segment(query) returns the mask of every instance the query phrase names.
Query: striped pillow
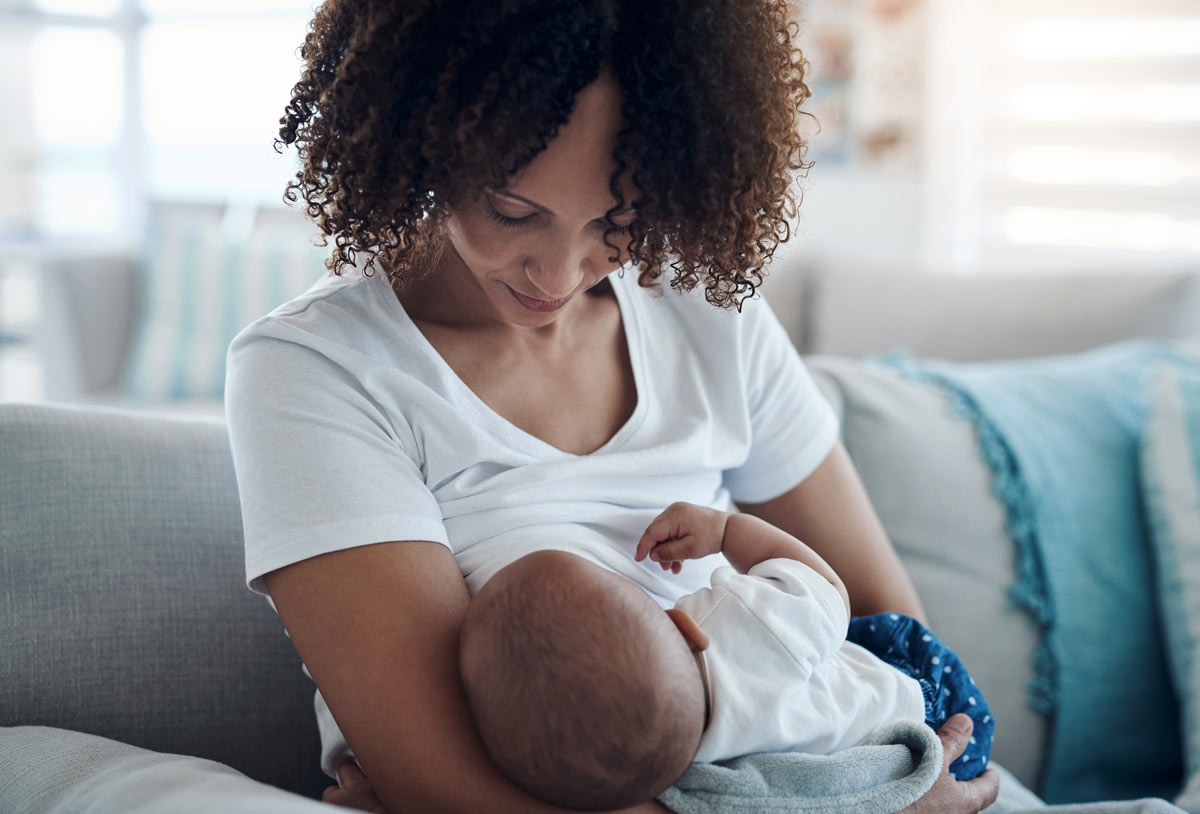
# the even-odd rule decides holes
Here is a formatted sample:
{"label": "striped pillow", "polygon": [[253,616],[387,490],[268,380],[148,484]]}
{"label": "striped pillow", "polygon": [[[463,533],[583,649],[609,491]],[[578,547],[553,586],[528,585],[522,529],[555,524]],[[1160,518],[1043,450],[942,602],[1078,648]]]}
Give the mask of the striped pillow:
{"label": "striped pillow", "polygon": [[238,331],[279,305],[299,295],[328,273],[322,262],[333,247],[314,246],[315,227],[270,226],[257,228],[243,240],[231,240],[217,223],[189,222],[168,218],[156,220],[150,227],[149,249],[139,271],[139,307],[121,383],[122,394],[134,403],[223,398],[226,350]]}
{"label": "striped pillow", "polygon": [[1143,435],[1141,447],[1142,484],[1157,569],[1159,601],[1173,683],[1181,704],[1186,772],[1184,788],[1174,803],[1189,812],[1200,811],[1200,358],[1195,365],[1165,366],[1156,371],[1153,381],[1152,407]]}

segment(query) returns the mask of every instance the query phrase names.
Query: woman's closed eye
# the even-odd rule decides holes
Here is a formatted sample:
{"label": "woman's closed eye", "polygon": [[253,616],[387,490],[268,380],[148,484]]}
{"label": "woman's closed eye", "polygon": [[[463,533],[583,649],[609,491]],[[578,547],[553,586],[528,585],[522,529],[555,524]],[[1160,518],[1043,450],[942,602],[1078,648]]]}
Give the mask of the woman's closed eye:
{"label": "woman's closed eye", "polygon": [[[514,217],[506,215],[489,206],[488,214],[491,219],[503,226],[514,228],[530,224],[538,217],[538,213],[533,213],[520,217]],[[630,224],[612,226],[613,232],[619,234],[629,233]],[[594,223],[602,231],[607,231],[609,227],[606,221],[599,220]]]}
{"label": "woman's closed eye", "polygon": [[489,207],[488,213],[491,218],[498,223],[504,226],[515,227],[526,224],[536,217],[536,213],[517,218],[507,216]]}

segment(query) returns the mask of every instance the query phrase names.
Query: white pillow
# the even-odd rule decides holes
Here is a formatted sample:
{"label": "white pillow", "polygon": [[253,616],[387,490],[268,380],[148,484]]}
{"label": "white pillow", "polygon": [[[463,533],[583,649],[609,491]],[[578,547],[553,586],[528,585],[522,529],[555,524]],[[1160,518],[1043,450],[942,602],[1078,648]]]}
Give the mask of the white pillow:
{"label": "white pillow", "polygon": [[93,735],[48,727],[26,726],[0,729],[0,760],[5,768],[0,774],[0,811],[36,814],[217,814],[330,814],[347,809],[316,801],[254,780],[221,763],[189,756],[159,753]]}

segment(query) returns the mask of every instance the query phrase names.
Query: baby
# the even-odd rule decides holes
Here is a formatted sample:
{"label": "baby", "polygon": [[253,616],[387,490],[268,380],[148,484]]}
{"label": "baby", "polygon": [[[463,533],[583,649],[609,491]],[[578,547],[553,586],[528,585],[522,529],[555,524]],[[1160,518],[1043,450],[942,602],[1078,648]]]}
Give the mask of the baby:
{"label": "baby", "polygon": [[496,573],[471,601],[461,630],[460,668],[470,708],[487,751],[507,777],[533,795],[567,809],[619,809],[652,799],[674,783],[693,761],[712,762],[754,752],[803,751],[825,755],[858,743],[896,720],[922,721],[936,729],[955,712],[967,712],[974,721],[972,744],[950,767],[957,779],[970,779],[985,769],[994,725],[982,696],[955,655],[914,619],[895,613],[850,619],[848,594],[840,578],[824,560],[796,538],[755,517],[677,502],[652,521],[633,554],[678,574],[684,561],[722,551],[733,567],[715,570],[709,587],[685,596],[666,612],[636,583],[568,552],[548,550],[527,555]]}

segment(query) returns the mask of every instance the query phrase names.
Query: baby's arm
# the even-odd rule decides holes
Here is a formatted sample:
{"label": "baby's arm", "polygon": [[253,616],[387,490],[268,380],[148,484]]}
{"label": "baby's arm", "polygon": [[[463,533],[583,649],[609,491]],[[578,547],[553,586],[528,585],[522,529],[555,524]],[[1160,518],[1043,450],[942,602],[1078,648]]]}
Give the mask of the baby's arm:
{"label": "baby's arm", "polygon": [[678,502],[671,505],[650,524],[638,544],[634,559],[640,561],[646,556],[678,574],[682,560],[699,558],[720,550],[738,572],[744,574],[752,567],[766,560],[777,558],[792,559],[807,565],[831,583],[842,598],[849,616],[849,597],[844,583],[831,566],[812,549],[790,534],[750,514],[731,514],[689,503]]}

